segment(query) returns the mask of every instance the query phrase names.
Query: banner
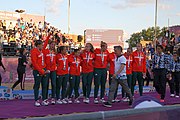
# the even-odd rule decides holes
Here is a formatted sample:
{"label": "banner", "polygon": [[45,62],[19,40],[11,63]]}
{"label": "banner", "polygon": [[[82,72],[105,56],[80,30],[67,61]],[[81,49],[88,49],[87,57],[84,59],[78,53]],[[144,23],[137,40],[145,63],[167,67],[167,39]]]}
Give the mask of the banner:
{"label": "banner", "polygon": [[3,86],[0,86],[0,100],[8,100],[13,99],[12,92],[12,90],[7,87]]}
{"label": "banner", "polygon": [[[17,72],[18,58],[19,57],[6,57],[2,58],[2,61],[6,69],[6,71],[5,73],[2,67],[1,66],[0,71],[2,78],[2,83],[7,83],[14,82],[18,80]],[[31,83],[34,79],[33,74],[32,75],[32,70],[28,65],[26,68],[26,79],[25,77],[26,82],[30,81]]]}

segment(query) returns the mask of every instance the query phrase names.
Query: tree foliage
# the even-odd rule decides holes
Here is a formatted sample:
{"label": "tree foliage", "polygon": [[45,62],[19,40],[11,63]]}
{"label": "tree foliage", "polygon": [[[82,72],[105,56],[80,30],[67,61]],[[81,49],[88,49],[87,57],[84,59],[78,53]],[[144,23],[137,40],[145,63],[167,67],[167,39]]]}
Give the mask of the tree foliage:
{"label": "tree foliage", "polygon": [[[141,41],[141,40],[148,41],[153,41],[155,36],[155,28],[154,27],[150,27],[147,29],[142,29],[140,32],[134,33],[131,35],[130,39],[127,40],[127,42],[131,45],[129,46],[135,47],[137,43]],[[157,38],[159,38],[164,35],[165,32],[163,31],[166,31],[167,28],[165,27],[164,26],[161,30],[160,27],[158,27],[156,28]]]}

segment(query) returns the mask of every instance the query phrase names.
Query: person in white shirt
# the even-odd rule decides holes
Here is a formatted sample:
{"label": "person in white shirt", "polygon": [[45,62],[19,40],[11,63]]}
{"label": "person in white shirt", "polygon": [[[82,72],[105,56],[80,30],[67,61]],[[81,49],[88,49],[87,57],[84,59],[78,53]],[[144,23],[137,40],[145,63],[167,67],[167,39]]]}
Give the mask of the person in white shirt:
{"label": "person in white shirt", "polygon": [[13,25],[11,21],[8,27],[9,30],[13,30]]}
{"label": "person in white shirt", "polygon": [[129,105],[132,105],[133,99],[130,89],[128,86],[127,82],[126,69],[126,59],[124,55],[122,53],[122,47],[120,46],[115,46],[114,49],[115,55],[116,53],[115,64],[115,72],[113,76],[112,82],[109,89],[108,100],[108,101],[103,104],[106,107],[112,107],[112,101],[114,97],[114,94],[117,88],[117,87],[119,83],[127,94],[130,100],[129,103]]}

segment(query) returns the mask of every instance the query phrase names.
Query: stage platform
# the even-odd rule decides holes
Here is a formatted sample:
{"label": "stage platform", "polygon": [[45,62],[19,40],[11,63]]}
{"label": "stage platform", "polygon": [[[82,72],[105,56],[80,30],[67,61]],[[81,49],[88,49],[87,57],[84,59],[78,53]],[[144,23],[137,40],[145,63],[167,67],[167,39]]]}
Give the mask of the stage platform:
{"label": "stage platform", "polygon": [[[89,104],[86,104],[82,102],[82,97],[81,99],[80,98],[81,102],[80,104],[74,104],[76,103],[71,104],[67,104],[59,105],[60,104],[46,106],[36,107],[34,105],[34,100],[32,99],[22,99],[4,100],[0,100],[0,119],[13,118],[20,118],[25,119],[23,118],[41,117],[50,116],[63,115],[67,115],[79,113],[86,113],[103,111],[122,110],[133,109],[131,106],[130,108],[127,102],[124,102],[114,103],[112,108],[107,108],[102,105],[102,103],[96,104],[93,103],[93,98],[91,98],[91,100]],[[164,106],[169,105],[180,104],[180,98],[171,98],[168,90],[167,92],[164,105]],[[144,95],[149,96],[156,97],[158,93],[154,92],[147,92],[149,93],[144,93]],[[140,95],[136,93],[135,95],[135,99],[137,99],[139,96]]]}
{"label": "stage platform", "polygon": [[[13,90],[5,86],[0,86],[0,99],[3,100],[21,99],[34,99],[34,91],[32,90]],[[147,93],[155,91],[155,89],[151,86],[144,86],[143,89],[143,93]],[[120,85],[118,88],[118,94],[119,94],[123,93],[120,91],[122,90]],[[139,91],[139,90],[138,86],[135,86],[135,93],[138,93]],[[93,88],[92,88],[90,96],[92,97],[94,95],[94,91]],[[109,88],[106,88],[105,95],[108,95]],[[51,97],[51,90],[48,91],[48,96]],[[81,94],[82,96],[83,91],[82,93],[82,89],[79,89],[80,96]],[[41,98],[41,89],[39,92]],[[100,95],[100,91],[99,89],[99,93]]]}

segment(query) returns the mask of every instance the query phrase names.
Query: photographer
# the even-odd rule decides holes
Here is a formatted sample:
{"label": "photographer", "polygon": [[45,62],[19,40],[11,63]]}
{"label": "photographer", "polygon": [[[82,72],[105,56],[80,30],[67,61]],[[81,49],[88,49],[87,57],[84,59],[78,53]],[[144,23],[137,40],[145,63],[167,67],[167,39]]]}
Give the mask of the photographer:
{"label": "photographer", "polygon": [[20,50],[20,54],[18,60],[18,65],[17,69],[18,77],[18,81],[16,81],[12,87],[12,91],[20,82],[21,84],[21,90],[24,90],[25,74],[26,76],[25,72],[25,69],[28,62],[27,63],[26,53],[26,49],[25,48],[21,48]]}

